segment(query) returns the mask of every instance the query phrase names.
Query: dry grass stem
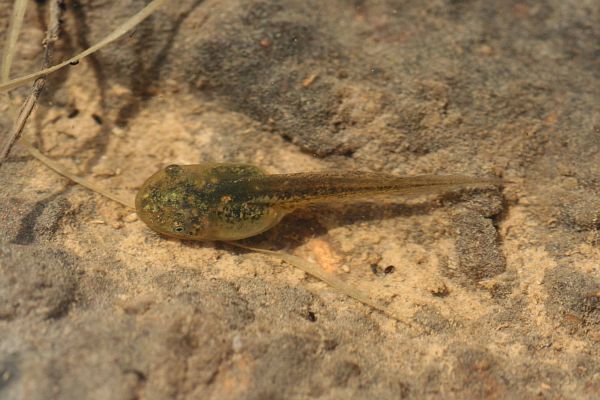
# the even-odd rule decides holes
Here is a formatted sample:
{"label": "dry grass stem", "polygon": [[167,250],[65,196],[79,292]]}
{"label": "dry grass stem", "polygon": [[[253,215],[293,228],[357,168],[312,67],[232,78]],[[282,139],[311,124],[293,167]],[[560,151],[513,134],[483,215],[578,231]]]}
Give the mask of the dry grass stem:
{"label": "dry grass stem", "polygon": [[9,78],[10,70],[16,49],[16,45],[17,41],[25,14],[27,8],[28,0],[15,0],[12,13],[4,50],[3,54],[2,65],[0,69],[0,82],[6,82]]}
{"label": "dry grass stem", "polygon": [[[20,136],[27,120],[33,109],[46,83],[46,77],[43,75],[34,82],[31,92],[25,101],[13,126],[0,151],[0,166],[2,165],[16,141]],[[53,51],[54,45],[58,38],[60,31],[60,20],[62,12],[62,6],[63,0],[53,0],[50,4],[49,19],[49,23],[44,42],[45,47],[42,64],[43,69],[47,68],[50,64],[51,56]]]}

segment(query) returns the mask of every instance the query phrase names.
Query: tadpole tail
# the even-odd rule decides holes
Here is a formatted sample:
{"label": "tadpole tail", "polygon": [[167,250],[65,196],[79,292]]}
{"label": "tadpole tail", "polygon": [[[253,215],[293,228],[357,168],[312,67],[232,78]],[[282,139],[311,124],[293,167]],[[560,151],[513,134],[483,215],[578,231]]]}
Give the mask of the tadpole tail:
{"label": "tadpole tail", "polygon": [[[408,194],[432,194],[441,193],[453,190],[465,188],[469,188],[492,187],[492,186],[501,187],[507,182],[499,178],[489,177],[484,178],[459,175],[421,175],[409,177],[397,177],[393,179],[392,187],[388,189],[390,193],[399,195]],[[387,191],[383,188],[382,192]]]}
{"label": "tadpole tail", "polygon": [[496,178],[482,178],[458,175],[429,175],[407,176],[403,177],[387,174],[357,171],[349,171],[337,172],[329,172],[270,175],[263,178],[260,189],[256,193],[256,198],[274,199],[274,203],[280,206],[293,208],[300,207],[312,203],[355,200],[366,200],[376,196],[397,196],[431,194],[436,194],[463,188],[471,188],[495,186],[502,186],[503,180]]}

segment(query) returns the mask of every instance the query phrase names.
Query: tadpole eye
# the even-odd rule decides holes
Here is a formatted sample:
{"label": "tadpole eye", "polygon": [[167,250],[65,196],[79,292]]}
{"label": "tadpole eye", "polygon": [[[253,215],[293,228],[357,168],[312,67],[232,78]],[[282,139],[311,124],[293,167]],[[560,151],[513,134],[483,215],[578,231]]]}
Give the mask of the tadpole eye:
{"label": "tadpole eye", "polygon": [[185,229],[181,226],[176,226],[174,229],[174,231],[178,233],[182,233],[184,230]]}

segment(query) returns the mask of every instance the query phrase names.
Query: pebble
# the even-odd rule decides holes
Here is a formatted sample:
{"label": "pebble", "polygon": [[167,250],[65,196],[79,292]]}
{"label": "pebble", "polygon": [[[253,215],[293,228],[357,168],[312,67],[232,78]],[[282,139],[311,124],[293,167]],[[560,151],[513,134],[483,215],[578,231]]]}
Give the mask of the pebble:
{"label": "pebble", "polygon": [[136,213],[132,213],[128,215],[124,217],[123,216],[123,221],[127,223],[132,223],[137,221],[138,219],[138,217]]}

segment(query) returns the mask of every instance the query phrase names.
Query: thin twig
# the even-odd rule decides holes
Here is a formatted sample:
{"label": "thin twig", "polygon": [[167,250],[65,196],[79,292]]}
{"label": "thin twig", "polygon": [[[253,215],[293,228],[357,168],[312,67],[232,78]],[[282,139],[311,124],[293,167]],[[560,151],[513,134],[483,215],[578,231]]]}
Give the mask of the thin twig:
{"label": "thin twig", "polygon": [[27,0],[15,0],[13,5],[12,14],[10,18],[10,23],[4,49],[0,71],[0,81],[5,82],[9,80],[10,70],[15,53],[18,38],[29,1]]}
{"label": "thin twig", "polygon": [[413,329],[414,325],[406,321],[395,313],[388,307],[382,304],[360,289],[348,284],[341,279],[332,274],[326,272],[318,265],[312,263],[304,259],[288,253],[247,246],[236,242],[224,241],[229,245],[240,248],[265,254],[282,260],[325,283],[339,292],[361,303],[379,311],[399,322]]}
{"label": "thin twig", "polygon": [[58,163],[52,160],[47,157],[34,147],[24,138],[22,138],[19,144],[27,148],[31,155],[36,158],[50,169],[78,184],[104,196],[129,208],[135,209],[134,200],[116,195],[105,189],[96,185],[93,183],[70,172]]}
{"label": "thin twig", "polygon": [[[0,154],[0,167],[10,152],[14,144],[20,136],[27,120],[31,113],[44,88],[46,81],[45,75],[36,80],[33,85],[31,92],[25,101],[14,124],[12,129],[5,141]],[[49,19],[49,24],[43,44],[45,48],[42,63],[42,70],[49,67],[55,43],[58,39],[60,31],[60,20],[62,13],[62,7],[64,0],[54,0],[50,2]]]}

